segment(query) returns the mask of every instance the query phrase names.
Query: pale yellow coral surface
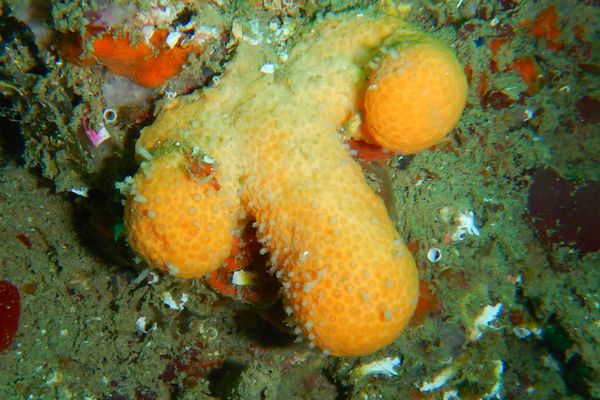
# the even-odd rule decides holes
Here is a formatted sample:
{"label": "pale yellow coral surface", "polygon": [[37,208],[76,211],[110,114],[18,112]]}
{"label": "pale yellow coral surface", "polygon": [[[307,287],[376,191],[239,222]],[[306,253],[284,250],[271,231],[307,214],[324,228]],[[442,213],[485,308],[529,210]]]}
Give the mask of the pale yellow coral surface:
{"label": "pale yellow coral surface", "polygon": [[414,260],[394,228],[381,199],[372,192],[338,132],[341,127],[360,112],[363,94],[367,84],[366,67],[379,44],[394,31],[405,26],[393,17],[347,13],[317,21],[290,53],[288,61],[272,74],[260,73],[260,66],[276,57],[267,48],[241,43],[226,73],[214,87],[176,100],[163,109],[152,126],[145,129],[138,143],[139,154],[146,158],[134,180],[126,206],[128,236],[133,248],[150,263],[182,277],[201,276],[217,268],[230,251],[232,239],[250,216],[256,220],[259,239],[271,256],[271,262],[282,285],[286,310],[295,329],[311,343],[334,355],[360,355],[376,351],[394,340],[412,316],[418,297],[418,279]]}

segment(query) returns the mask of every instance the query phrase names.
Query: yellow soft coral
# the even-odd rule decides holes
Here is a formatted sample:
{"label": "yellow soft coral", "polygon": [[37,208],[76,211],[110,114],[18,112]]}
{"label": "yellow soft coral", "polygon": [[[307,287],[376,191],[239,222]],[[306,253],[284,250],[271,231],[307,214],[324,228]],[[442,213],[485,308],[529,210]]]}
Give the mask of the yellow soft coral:
{"label": "yellow soft coral", "polygon": [[418,298],[418,278],[413,258],[395,230],[381,199],[371,191],[338,131],[360,114],[367,83],[367,66],[377,46],[395,31],[409,29],[396,18],[371,14],[359,15],[347,13],[317,21],[291,52],[287,64],[271,75],[260,72],[261,65],[274,56],[269,49],[241,43],[226,73],[215,87],[175,100],[160,113],[152,126],[145,128],[137,145],[138,154],[145,159],[131,186],[126,205],[127,233],[132,246],[147,262],[182,277],[201,276],[219,267],[231,249],[231,240],[250,217],[256,220],[258,238],[270,255],[273,268],[283,287],[285,306],[297,333],[303,335],[309,342],[334,355],[359,355],[374,352],[394,340],[410,319]]}

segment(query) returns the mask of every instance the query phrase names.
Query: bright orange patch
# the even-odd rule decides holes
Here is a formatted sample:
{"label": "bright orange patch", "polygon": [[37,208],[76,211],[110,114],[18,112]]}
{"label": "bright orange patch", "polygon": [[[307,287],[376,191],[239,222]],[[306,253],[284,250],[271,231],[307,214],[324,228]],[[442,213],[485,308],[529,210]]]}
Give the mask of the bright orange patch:
{"label": "bright orange patch", "polygon": [[240,253],[240,238],[236,236],[232,241],[232,247],[230,256],[225,259],[222,267],[210,273],[210,275],[206,280],[209,285],[217,292],[225,296],[231,297],[235,297],[237,293],[236,288],[229,282],[231,273],[239,268],[243,268],[247,260],[241,258],[247,254],[243,253]]}
{"label": "bright orange patch", "polygon": [[529,33],[539,39],[546,39],[546,46],[548,49],[559,50],[564,46],[555,41],[561,32],[561,30],[558,25],[558,16],[556,10],[556,6],[553,4],[541,12],[532,22],[527,21],[522,25],[529,26]]}
{"label": "bright orange patch", "polygon": [[132,46],[128,37],[115,38],[108,32],[93,41],[93,55],[97,62],[105,66],[113,73],[126,78],[145,87],[154,88],[160,85],[180,72],[181,68],[187,61],[188,54],[192,51],[192,46],[177,46],[170,48],[164,43],[168,33],[164,30],[156,30],[150,41],[151,45],[144,42]]}
{"label": "bright orange patch", "polygon": [[520,58],[516,60],[506,69],[509,71],[515,71],[532,90],[536,82],[538,74],[536,63],[532,57],[526,57],[524,58]]}
{"label": "bright orange patch", "polygon": [[479,81],[477,87],[477,93],[480,98],[483,98],[487,92],[488,88],[488,76],[486,71],[483,71],[481,75],[480,76]]}
{"label": "bright orange patch", "polygon": [[[240,300],[244,302],[263,306],[272,305],[278,297],[279,286],[275,278],[266,271],[265,262],[260,262],[261,256],[259,252],[262,246],[258,241],[256,235],[256,231],[250,224],[245,227],[241,238],[237,236],[233,237],[230,255],[223,261],[223,265],[218,269],[210,273],[206,281],[214,291],[224,296]],[[235,271],[240,271],[253,272],[257,274],[256,282],[252,285],[242,286],[237,286],[231,282]]]}
{"label": "bright orange patch", "polygon": [[379,146],[367,143],[366,141],[352,139],[347,142],[352,150],[356,151],[356,158],[365,161],[378,161],[383,162],[389,160],[393,155],[393,153]]}
{"label": "bright orange patch", "polygon": [[415,312],[416,314],[423,313],[427,313],[431,311],[435,308],[437,304],[437,300],[430,288],[428,282],[424,281],[420,281],[420,294],[417,306]]}
{"label": "bright orange patch", "polygon": [[499,50],[504,44],[508,43],[509,40],[505,38],[502,38],[498,39],[494,39],[490,41],[489,46],[492,53],[492,56],[496,56]]}
{"label": "bright orange patch", "polygon": [[419,297],[417,305],[415,310],[415,314],[411,322],[415,326],[421,325],[425,320],[426,317],[435,311],[438,305],[438,301],[435,295],[431,290],[428,282],[422,280],[419,284]]}

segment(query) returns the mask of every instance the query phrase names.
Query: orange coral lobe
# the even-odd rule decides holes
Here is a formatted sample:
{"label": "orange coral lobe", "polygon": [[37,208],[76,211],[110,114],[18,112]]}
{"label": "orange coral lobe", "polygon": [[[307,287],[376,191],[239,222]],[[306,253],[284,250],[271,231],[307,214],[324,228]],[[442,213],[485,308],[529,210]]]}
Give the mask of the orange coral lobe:
{"label": "orange coral lobe", "polygon": [[[190,175],[184,167],[186,157],[178,151],[155,156],[151,165],[146,170],[147,174],[139,174],[131,184],[131,201],[126,209],[125,216],[128,237],[132,248],[152,260],[152,265],[179,277],[189,278],[202,276],[215,270],[231,252],[233,230],[237,225],[235,202],[226,189],[221,188],[218,196],[210,181],[201,182]],[[223,172],[217,169],[215,179],[219,178]]]}
{"label": "orange coral lobe", "polygon": [[105,66],[116,75],[122,76],[148,88],[155,88],[179,73],[193,47],[189,46],[182,47],[178,46],[170,48],[164,44],[167,34],[166,30],[156,30],[150,41],[152,46],[144,42],[132,46],[129,37],[115,38],[108,32],[93,41],[93,54],[97,62]]}
{"label": "orange coral lobe", "polygon": [[377,144],[392,151],[407,154],[413,154],[428,148],[441,141],[456,124],[466,103],[467,87],[467,80],[462,68],[453,54],[439,43],[423,37],[415,39],[408,45],[399,45],[395,53],[384,56],[379,69],[371,76],[364,103],[366,128],[369,134],[364,139],[371,143]]}

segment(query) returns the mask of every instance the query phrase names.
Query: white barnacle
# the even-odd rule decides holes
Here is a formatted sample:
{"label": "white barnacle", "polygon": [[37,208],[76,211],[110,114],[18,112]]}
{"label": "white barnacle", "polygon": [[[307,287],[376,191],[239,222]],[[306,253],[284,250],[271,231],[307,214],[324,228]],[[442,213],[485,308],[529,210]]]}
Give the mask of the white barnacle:
{"label": "white barnacle", "polygon": [[428,250],[427,254],[427,258],[431,263],[435,263],[439,262],[442,258],[442,253],[440,249],[436,248],[432,248]]}
{"label": "white barnacle", "polygon": [[105,123],[109,124],[114,122],[117,118],[117,113],[114,109],[110,108],[107,108],[103,110],[103,118]]}

